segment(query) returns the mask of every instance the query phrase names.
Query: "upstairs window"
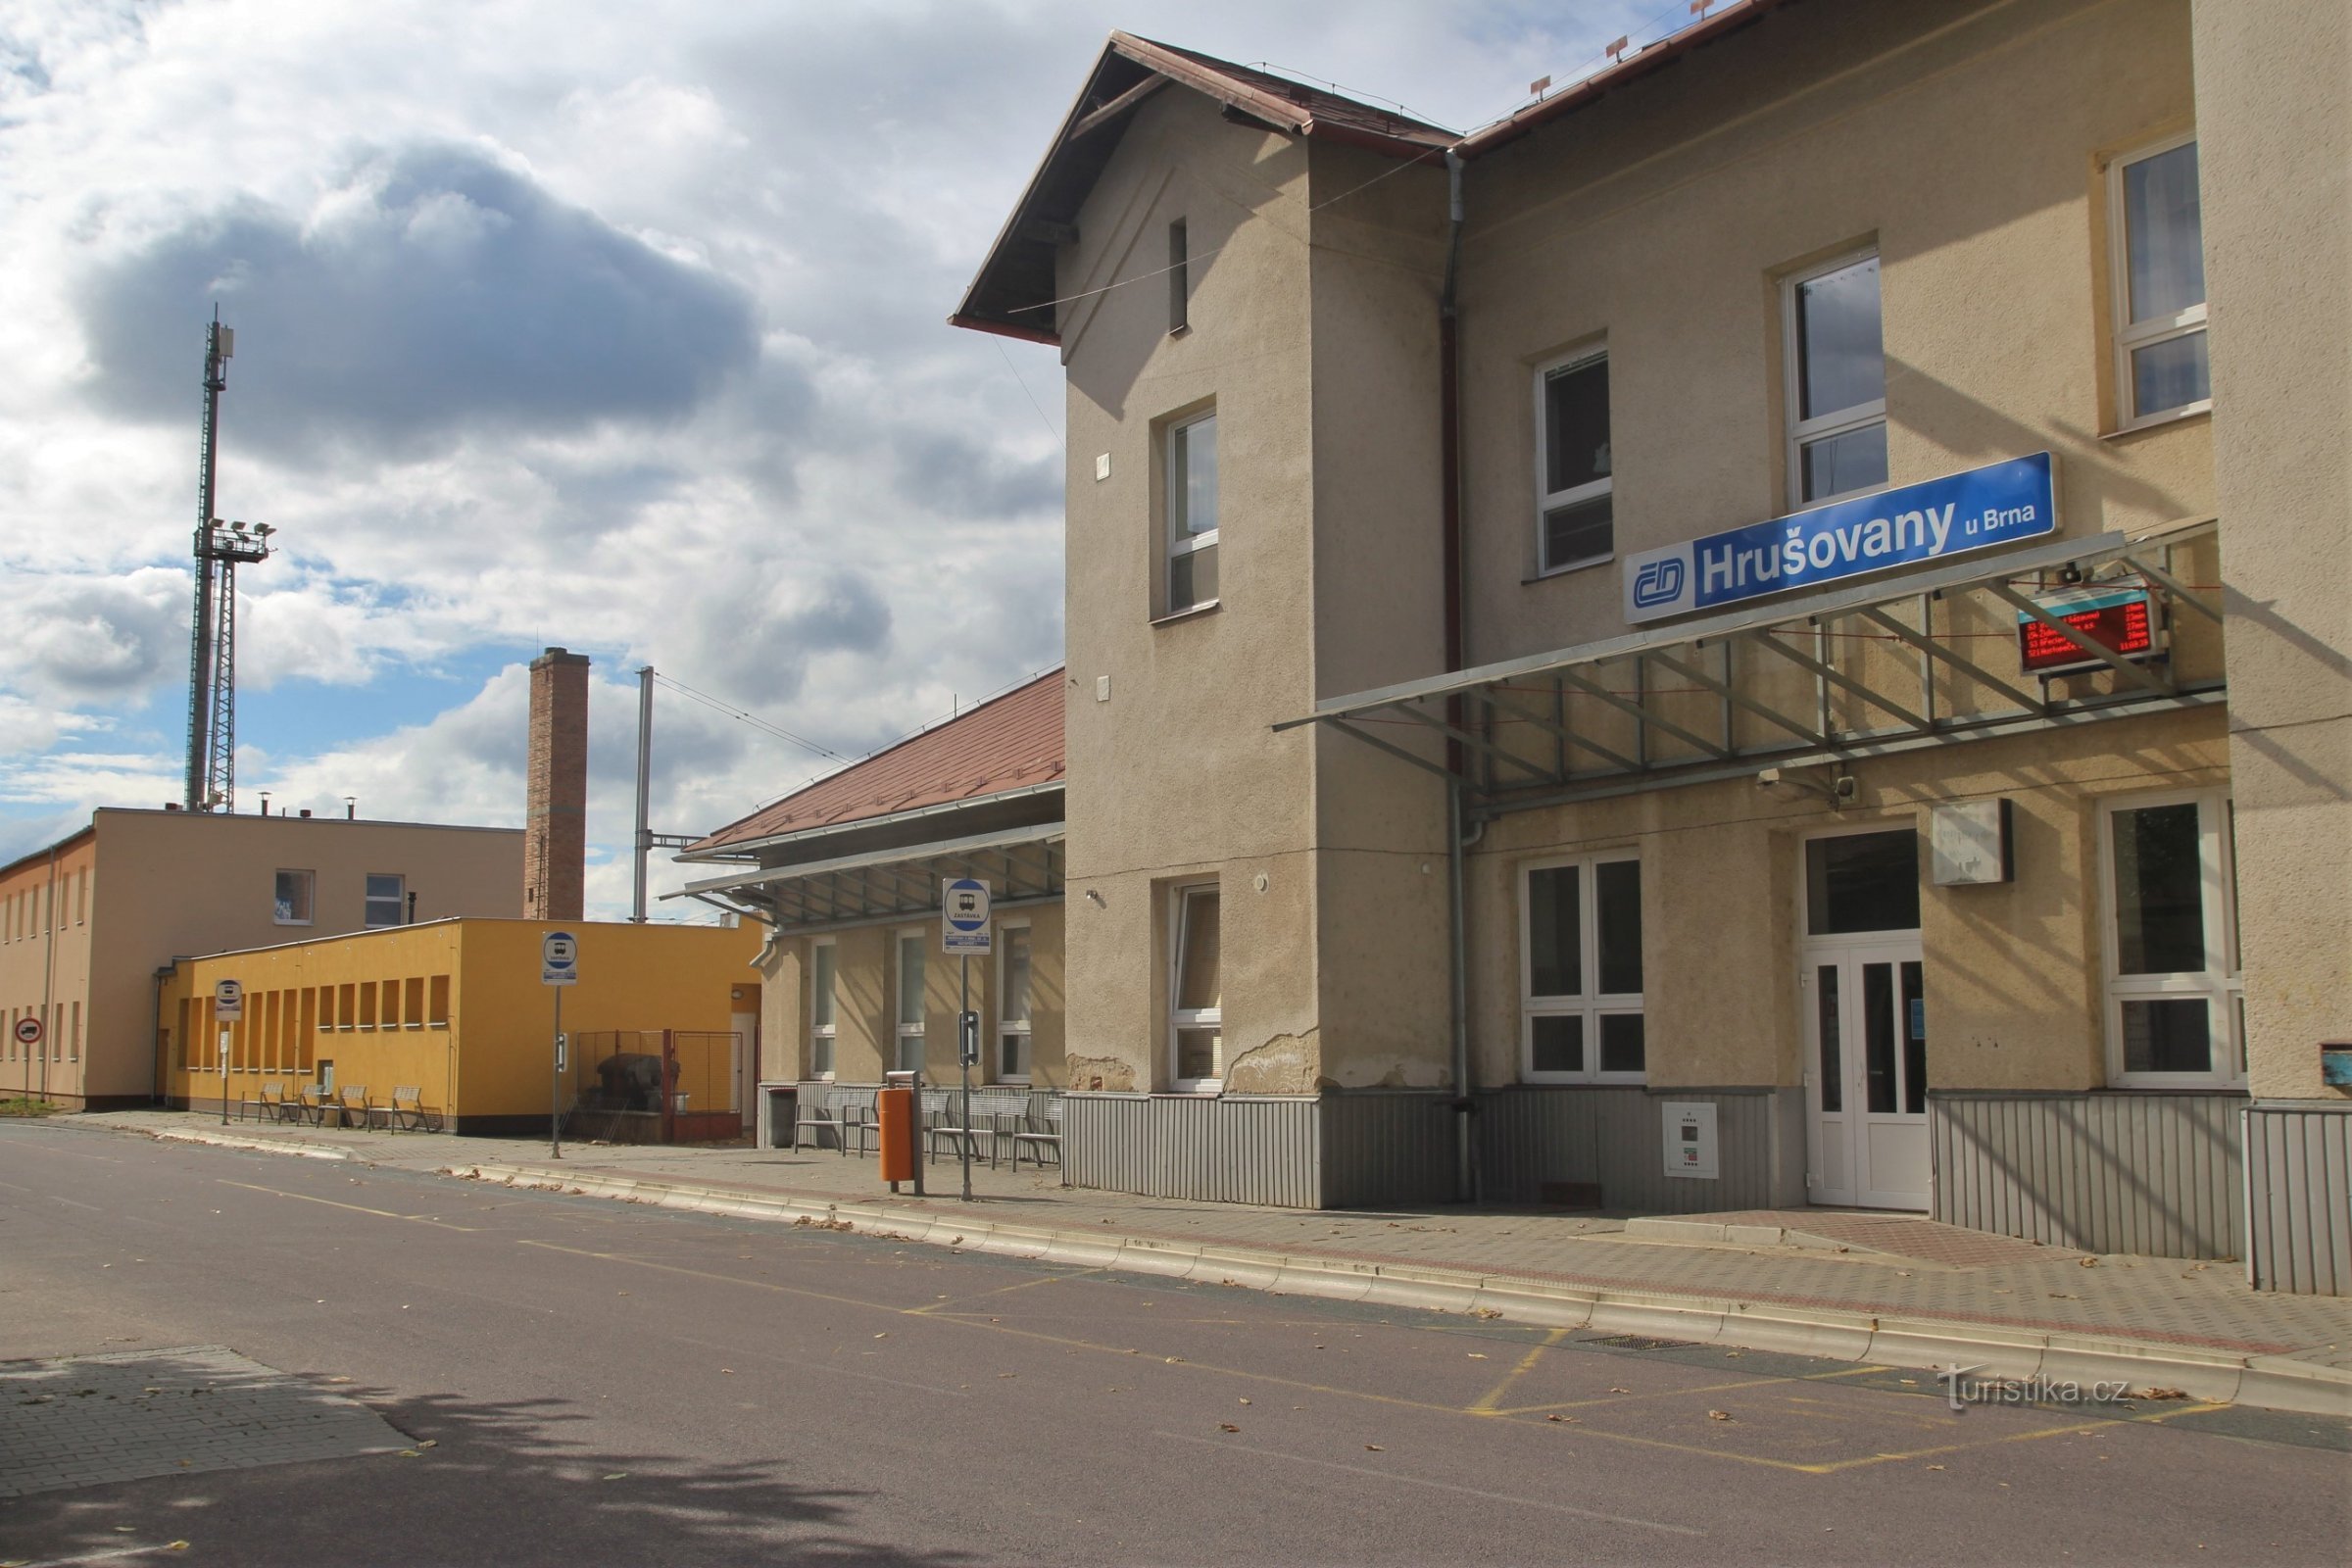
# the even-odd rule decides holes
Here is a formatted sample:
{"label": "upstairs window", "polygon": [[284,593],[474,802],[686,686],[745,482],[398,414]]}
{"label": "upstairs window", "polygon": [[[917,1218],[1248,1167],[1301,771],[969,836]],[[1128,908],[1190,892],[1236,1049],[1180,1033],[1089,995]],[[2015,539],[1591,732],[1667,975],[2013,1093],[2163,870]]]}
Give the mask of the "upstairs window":
{"label": "upstairs window", "polygon": [[274,922],[286,925],[310,925],[314,919],[314,897],[316,872],[306,869],[280,869],[275,872],[274,899]]}
{"label": "upstairs window", "polygon": [[1186,220],[1179,219],[1168,224],[1169,333],[1174,336],[1189,329],[1189,246]]}
{"label": "upstairs window", "polygon": [[1522,880],[1523,977],[1523,1076],[1534,1082],[1642,1082],[1645,1074],[1641,871],[1639,858],[1620,855],[1541,863],[1527,867]]}
{"label": "upstairs window", "polygon": [[1788,456],[1791,505],[1803,506],[1884,486],[1888,477],[1879,256],[1871,253],[1846,258],[1789,279],[1785,292],[1786,360],[1789,376]]}
{"label": "upstairs window", "polygon": [[2184,134],[2116,161],[2109,168],[2110,220],[2115,264],[2116,344],[2120,423],[2127,426],[2170,415],[2194,412],[2210,405],[2197,142]]}
{"label": "upstairs window", "polygon": [[1172,614],[1213,604],[1218,601],[1218,477],[1215,413],[1211,411],[1169,425],[1165,433],[1166,612]]}
{"label": "upstairs window", "polygon": [[1608,363],[1605,352],[1586,352],[1539,368],[1536,374],[1536,414],[1539,435],[1538,570],[1543,574],[1606,562],[1613,554],[1613,490],[1610,441]]}
{"label": "upstairs window", "polygon": [[370,929],[397,926],[404,924],[405,879],[399,875],[368,873],[365,879],[365,925]]}

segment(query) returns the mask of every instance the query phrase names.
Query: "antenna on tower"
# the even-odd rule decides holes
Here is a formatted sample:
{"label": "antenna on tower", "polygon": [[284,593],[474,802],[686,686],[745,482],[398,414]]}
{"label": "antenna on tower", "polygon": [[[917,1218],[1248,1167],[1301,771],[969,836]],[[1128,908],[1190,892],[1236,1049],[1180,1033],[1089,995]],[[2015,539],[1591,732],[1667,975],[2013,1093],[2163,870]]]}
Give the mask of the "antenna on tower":
{"label": "antenna on tower", "polygon": [[257,564],[270,555],[271,526],[224,520],[215,515],[220,394],[225,387],[225,365],[233,353],[233,330],[220,324],[217,309],[207,334],[200,443],[199,515],[194,537],[195,596],[192,630],[189,718],[184,806],[189,811],[233,810],[235,630],[234,570],[239,563]]}

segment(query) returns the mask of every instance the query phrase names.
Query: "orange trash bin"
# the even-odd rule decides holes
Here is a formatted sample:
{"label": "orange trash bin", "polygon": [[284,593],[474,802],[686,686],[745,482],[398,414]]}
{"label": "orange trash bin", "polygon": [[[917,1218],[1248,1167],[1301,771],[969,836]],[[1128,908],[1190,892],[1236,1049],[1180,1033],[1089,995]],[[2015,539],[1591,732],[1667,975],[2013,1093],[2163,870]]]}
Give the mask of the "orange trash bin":
{"label": "orange trash bin", "polygon": [[879,1153],[882,1179],[888,1182],[910,1181],[915,1178],[916,1168],[913,1133],[913,1090],[906,1088],[884,1088],[877,1093],[876,1103],[879,1137]]}

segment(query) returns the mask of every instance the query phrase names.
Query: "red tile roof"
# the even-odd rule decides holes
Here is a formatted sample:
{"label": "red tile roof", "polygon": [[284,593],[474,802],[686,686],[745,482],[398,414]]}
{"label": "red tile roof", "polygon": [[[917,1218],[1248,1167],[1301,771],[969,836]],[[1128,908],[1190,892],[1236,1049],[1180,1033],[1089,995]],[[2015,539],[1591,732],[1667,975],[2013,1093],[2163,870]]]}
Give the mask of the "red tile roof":
{"label": "red tile roof", "polygon": [[1032,681],[815,782],[705,838],[683,853],[692,856],[819,827],[835,826],[927,807],[973,801],[1004,792],[1060,782],[1064,774],[1062,669],[1058,666]]}

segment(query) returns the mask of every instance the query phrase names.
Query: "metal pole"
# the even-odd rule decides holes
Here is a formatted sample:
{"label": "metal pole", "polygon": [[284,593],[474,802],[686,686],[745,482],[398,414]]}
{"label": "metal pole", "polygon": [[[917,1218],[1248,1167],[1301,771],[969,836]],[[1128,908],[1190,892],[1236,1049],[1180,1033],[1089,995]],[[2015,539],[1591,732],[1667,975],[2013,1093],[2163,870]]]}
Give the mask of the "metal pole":
{"label": "metal pole", "polygon": [[561,1021],[563,986],[552,987],[554,994],[554,1039],[551,1043],[551,1055],[556,1063],[551,1074],[551,1157],[561,1159],[561,1109],[563,1070],[562,1025]]}
{"label": "metal pole", "polygon": [[958,1020],[957,1043],[962,1081],[962,1105],[960,1125],[963,1131],[959,1141],[962,1158],[962,1201],[972,1200],[972,1164],[973,1142],[971,1114],[971,1044],[965,1037],[969,1012],[969,955],[960,955],[960,997]]}
{"label": "metal pole", "polygon": [[214,562],[212,552],[213,520],[215,516],[219,397],[224,386],[220,326],[217,315],[208,328],[200,455],[199,515],[195,534],[196,589],[191,665],[190,711],[184,798],[184,808],[191,811],[210,809],[207,798],[213,664]]}
{"label": "metal pole", "polygon": [[228,1124],[228,1097],[230,1027],[229,1023],[223,1022],[220,1025],[218,1048],[221,1095],[221,1106],[220,1119],[223,1126]]}
{"label": "metal pole", "polygon": [[650,766],[653,719],[654,668],[650,664],[637,670],[640,683],[636,771],[633,900],[631,921],[644,924],[648,917],[648,869],[651,845],[650,818]]}

